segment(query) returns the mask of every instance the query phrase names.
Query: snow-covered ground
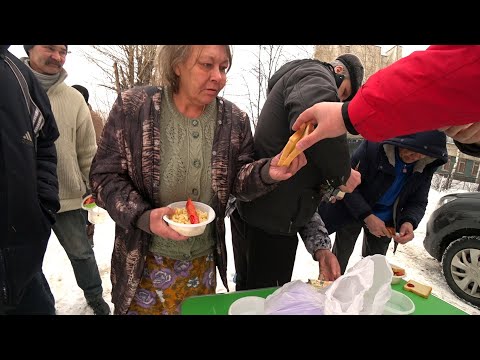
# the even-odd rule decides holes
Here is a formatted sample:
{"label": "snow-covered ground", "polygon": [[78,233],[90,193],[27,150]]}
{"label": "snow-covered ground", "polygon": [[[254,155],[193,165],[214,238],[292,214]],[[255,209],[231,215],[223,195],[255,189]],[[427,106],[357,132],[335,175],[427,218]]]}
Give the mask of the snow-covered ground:
{"label": "snow-covered ground", "polygon": [[[438,200],[443,194],[431,188],[426,214],[415,232],[415,238],[405,246],[400,245],[394,256],[390,248],[387,257],[389,261],[403,267],[407,270],[407,277],[432,286],[434,295],[448,302],[470,314],[480,315],[480,310],[457,298],[447,285],[443,276],[440,263],[426,252],[423,245],[427,221]],[[82,290],[77,286],[71,265],[64,251],[53,232],[47,250],[44,262],[44,271],[56,300],[57,314],[62,315],[90,315],[94,313],[84,299]],[[114,236],[114,223],[109,217],[107,222],[96,226],[94,238],[94,250],[103,283],[104,297],[113,309],[111,302],[110,261]],[[292,280],[306,280],[318,277],[318,265],[313,260],[300,240]],[[234,291],[235,287],[232,281],[235,273],[231,244],[229,220],[227,220],[228,277],[230,290]],[[361,259],[361,243],[360,238],[349,263],[349,267]],[[220,281],[216,292],[227,292]]]}

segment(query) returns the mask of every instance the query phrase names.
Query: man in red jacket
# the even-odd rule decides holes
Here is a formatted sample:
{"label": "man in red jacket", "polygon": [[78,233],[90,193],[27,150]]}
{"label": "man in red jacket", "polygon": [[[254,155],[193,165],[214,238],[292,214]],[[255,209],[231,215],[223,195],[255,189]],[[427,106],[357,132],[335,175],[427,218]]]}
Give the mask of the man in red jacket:
{"label": "man in red jacket", "polygon": [[340,103],[318,103],[305,111],[297,118],[292,130],[297,130],[301,124],[311,121],[318,125],[309,136],[297,143],[297,148],[303,151],[322,139],[336,137],[348,131],[353,134],[360,134],[369,141],[380,141],[397,136],[429,130],[439,129],[455,139],[461,151],[480,154],[480,128],[480,69],[480,46],[432,45],[424,51],[417,51],[372,75],[350,102]]}

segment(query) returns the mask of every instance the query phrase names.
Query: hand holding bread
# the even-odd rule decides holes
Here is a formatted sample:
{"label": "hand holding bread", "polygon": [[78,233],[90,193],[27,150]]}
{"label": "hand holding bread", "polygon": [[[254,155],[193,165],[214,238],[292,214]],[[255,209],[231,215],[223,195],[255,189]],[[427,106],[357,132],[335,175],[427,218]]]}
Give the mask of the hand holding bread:
{"label": "hand holding bread", "polygon": [[296,144],[303,138],[310,134],[313,130],[313,123],[306,123],[301,126],[293,135],[291,135],[281,154],[280,160],[277,165],[280,166],[284,166],[289,167],[291,162],[302,152],[296,148]]}

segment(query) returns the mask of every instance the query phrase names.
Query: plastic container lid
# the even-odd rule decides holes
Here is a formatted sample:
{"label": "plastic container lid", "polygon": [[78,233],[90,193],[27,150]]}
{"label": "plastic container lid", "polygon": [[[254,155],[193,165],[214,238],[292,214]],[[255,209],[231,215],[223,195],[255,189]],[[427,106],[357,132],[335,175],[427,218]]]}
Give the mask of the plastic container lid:
{"label": "plastic container lid", "polygon": [[232,315],[262,315],[266,313],[264,308],[265,304],[265,299],[261,297],[255,296],[248,296],[241,298],[232,303],[227,314]]}

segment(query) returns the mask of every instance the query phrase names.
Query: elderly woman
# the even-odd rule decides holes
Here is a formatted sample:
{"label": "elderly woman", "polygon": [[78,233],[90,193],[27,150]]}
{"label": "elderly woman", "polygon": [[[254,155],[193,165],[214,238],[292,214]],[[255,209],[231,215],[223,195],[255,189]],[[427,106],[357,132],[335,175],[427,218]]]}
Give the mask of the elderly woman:
{"label": "elderly woman", "polygon": [[[115,242],[112,257],[112,301],[115,306],[114,314],[178,314],[181,302],[188,296],[216,293],[216,265],[224,285],[228,288],[226,279],[225,216],[230,195],[249,201],[274,189],[280,181],[288,179],[307,163],[302,153],[289,167],[277,166],[279,156],[253,161],[253,140],[248,116],[231,102],[218,96],[226,83],[226,75],[232,61],[230,46],[223,45],[166,45],[159,53],[158,65],[163,87],[141,87],[127,90],[118,97],[111,111],[96,155],[91,167],[90,180],[97,204],[107,210],[116,223]],[[175,213],[167,204],[188,198],[208,204],[213,207],[217,216],[202,235],[189,238],[179,234],[169,227],[161,217]]]}

